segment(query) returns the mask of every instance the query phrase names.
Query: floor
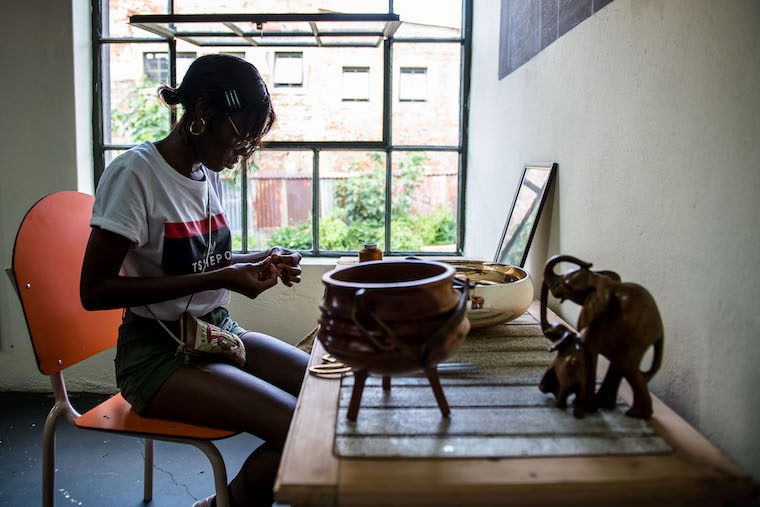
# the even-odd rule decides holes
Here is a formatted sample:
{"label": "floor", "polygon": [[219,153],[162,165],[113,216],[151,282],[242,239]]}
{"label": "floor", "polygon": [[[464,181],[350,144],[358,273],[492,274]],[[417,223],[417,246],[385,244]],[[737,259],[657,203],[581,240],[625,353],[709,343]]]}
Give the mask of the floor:
{"label": "floor", "polygon": [[[208,461],[204,454],[193,446],[160,442],[154,442],[154,470],[153,501],[143,503],[143,439],[77,429],[63,419],[57,429],[55,498],[56,505],[126,507],[149,506],[172,507],[190,507],[196,501],[214,493],[213,474]],[[41,441],[45,419],[53,403],[53,394],[0,392],[0,506],[41,506]],[[235,475],[249,453],[262,442],[257,438],[247,433],[216,442],[227,467],[228,478]],[[70,400],[75,409],[82,413],[106,399],[107,395],[70,393]]]}

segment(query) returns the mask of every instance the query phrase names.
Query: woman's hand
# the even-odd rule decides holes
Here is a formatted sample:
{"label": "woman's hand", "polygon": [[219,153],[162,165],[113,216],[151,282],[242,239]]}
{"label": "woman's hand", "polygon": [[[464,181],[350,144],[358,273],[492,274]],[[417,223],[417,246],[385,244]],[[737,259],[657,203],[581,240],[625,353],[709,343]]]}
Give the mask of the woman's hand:
{"label": "woman's hand", "polygon": [[292,287],[293,283],[299,283],[301,274],[300,261],[302,257],[299,253],[285,250],[276,247],[271,250],[270,258],[276,269],[277,274],[286,286]]}
{"label": "woman's hand", "polygon": [[262,261],[254,263],[243,263],[235,264],[222,270],[226,281],[224,285],[231,290],[244,295],[252,299],[256,297],[266,290],[277,284],[278,272],[273,261],[274,256],[270,256]]}

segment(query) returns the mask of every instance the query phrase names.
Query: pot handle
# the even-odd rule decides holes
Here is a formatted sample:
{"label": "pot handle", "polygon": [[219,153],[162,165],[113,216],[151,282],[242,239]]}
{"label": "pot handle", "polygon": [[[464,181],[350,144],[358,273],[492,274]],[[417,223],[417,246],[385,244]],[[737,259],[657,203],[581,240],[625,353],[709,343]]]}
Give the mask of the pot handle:
{"label": "pot handle", "polygon": [[426,354],[430,349],[431,345],[433,345],[442,337],[446,336],[454,330],[460,323],[462,319],[466,314],[467,304],[469,301],[469,283],[462,285],[462,294],[457,305],[449,318],[431,337],[426,344]]}
{"label": "pot handle", "polygon": [[[367,308],[367,290],[363,288],[355,291],[355,302],[351,316],[354,323],[380,350],[387,351],[396,348],[397,342],[395,334],[387,324],[372,311]],[[382,331],[372,330],[360,322],[367,319],[368,316]]]}

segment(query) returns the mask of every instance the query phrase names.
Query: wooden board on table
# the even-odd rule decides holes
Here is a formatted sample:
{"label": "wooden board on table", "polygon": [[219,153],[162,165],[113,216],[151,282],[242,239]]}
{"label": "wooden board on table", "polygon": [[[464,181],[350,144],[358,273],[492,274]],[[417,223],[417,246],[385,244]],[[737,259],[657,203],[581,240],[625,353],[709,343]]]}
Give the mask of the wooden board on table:
{"label": "wooden board on table", "polygon": [[354,423],[345,417],[351,395],[352,378],[343,379],[335,432],[335,453],[341,457],[460,458],[480,458],[668,453],[674,451],[646,421],[624,416],[625,405],[576,419],[572,414],[572,409],[558,410],[553,397],[539,391],[538,383],[555,354],[548,351],[548,341],[541,335],[539,322],[529,313],[513,321],[474,332],[451,361],[476,364],[479,370],[449,373],[442,369],[439,374],[451,412],[448,418],[442,417],[426,378],[421,376],[392,379],[391,391],[384,391],[380,386],[380,379],[375,379],[365,387],[358,419]]}

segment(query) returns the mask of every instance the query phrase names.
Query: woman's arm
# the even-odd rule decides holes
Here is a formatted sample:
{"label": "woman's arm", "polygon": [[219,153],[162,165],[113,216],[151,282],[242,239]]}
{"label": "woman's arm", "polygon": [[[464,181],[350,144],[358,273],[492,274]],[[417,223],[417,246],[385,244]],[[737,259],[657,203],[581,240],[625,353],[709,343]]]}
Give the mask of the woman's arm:
{"label": "woman's arm", "polygon": [[127,277],[119,276],[119,271],[131,243],[128,239],[115,233],[94,227],[91,233],[84,259],[80,284],[80,295],[83,306],[89,310],[121,308],[144,305],[173,299],[206,290],[226,288],[253,298],[277,283],[277,271],[270,256],[256,263],[243,263],[207,273],[162,277]]}

